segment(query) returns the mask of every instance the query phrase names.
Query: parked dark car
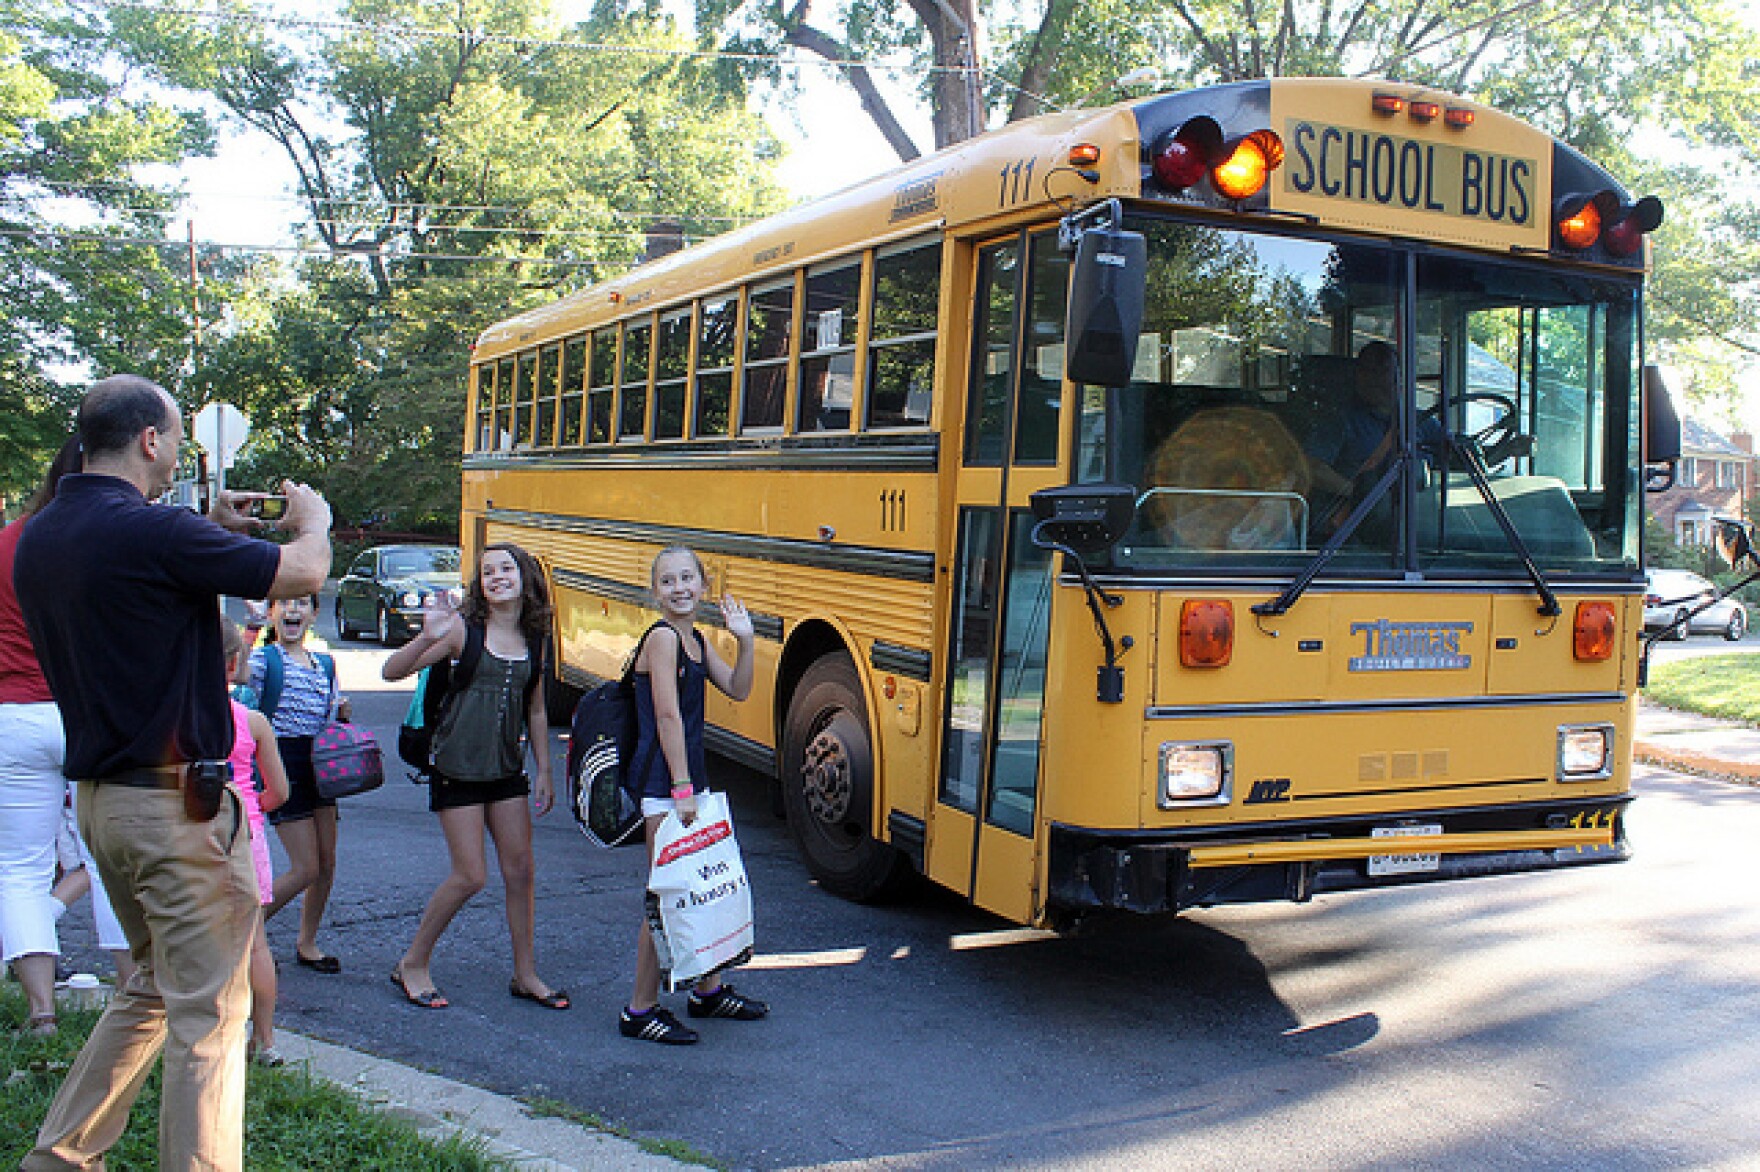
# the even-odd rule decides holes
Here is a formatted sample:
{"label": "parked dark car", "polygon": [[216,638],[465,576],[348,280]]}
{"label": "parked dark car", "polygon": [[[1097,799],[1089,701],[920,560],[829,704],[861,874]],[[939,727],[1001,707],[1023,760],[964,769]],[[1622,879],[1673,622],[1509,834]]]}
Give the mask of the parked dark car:
{"label": "parked dark car", "polygon": [[425,605],[432,592],[459,588],[461,552],[457,546],[423,545],[389,545],[369,549],[358,556],[338,584],[335,609],[336,626],[340,639],[351,640],[372,632],[386,647],[404,643],[421,630]]}

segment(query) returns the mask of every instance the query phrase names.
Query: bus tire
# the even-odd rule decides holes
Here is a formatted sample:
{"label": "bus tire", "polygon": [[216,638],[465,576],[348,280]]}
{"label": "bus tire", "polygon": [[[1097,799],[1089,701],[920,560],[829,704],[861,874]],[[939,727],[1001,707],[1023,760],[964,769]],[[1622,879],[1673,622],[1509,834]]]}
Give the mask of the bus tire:
{"label": "bus tire", "polygon": [[782,797],[787,821],[811,873],[828,891],[852,900],[867,900],[883,895],[901,874],[904,859],[891,847],[875,838],[870,825],[874,791],[874,760],[858,672],[848,653],[840,652],[821,657],[806,670],[789,703],[779,763]]}

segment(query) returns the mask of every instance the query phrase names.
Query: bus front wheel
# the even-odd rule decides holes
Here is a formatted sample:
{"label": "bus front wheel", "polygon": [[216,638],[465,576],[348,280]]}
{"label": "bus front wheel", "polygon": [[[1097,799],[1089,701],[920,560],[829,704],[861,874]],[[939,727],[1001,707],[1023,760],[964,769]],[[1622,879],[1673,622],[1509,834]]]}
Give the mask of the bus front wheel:
{"label": "bus front wheel", "polygon": [[858,674],[851,658],[842,652],[819,659],[805,672],[789,704],[783,739],[781,778],[786,818],[811,872],[827,890],[847,898],[865,901],[883,894],[900,874],[903,860],[891,847],[875,838],[871,827],[874,791],[874,760]]}

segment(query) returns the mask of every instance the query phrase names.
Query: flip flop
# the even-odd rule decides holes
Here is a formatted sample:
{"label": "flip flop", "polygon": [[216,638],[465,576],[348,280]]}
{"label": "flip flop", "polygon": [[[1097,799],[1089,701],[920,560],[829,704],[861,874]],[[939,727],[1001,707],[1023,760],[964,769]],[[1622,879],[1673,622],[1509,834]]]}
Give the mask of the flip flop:
{"label": "flip flop", "polygon": [[510,995],[517,999],[527,1000],[555,1010],[567,1010],[572,1006],[568,994],[562,990],[553,990],[547,994],[537,994],[525,989],[516,979],[510,982]]}
{"label": "flip flop", "polygon": [[341,967],[339,959],[332,955],[323,955],[313,958],[308,958],[296,950],[295,957],[297,963],[301,966],[323,974],[332,975],[340,973]]}
{"label": "flip flop", "polygon": [[411,991],[405,981],[400,965],[390,971],[390,981],[398,987],[409,1003],[427,1009],[441,1009],[449,1006],[447,999],[436,989],[431,988],[418,993]]}

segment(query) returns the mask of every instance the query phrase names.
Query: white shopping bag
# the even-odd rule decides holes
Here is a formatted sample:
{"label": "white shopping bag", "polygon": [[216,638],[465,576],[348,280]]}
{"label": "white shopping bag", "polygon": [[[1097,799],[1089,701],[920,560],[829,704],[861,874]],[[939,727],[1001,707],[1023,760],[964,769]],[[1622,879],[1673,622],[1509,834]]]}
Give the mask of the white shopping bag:
{"label": "white shopping bag", "polygon": [[687,828],[674,813],[668,814],[656,832],[654,860],[649,883],[651,914],[657,904],[658,922],[649,914],[662,971],[669,991],[750,958],[753,946],[753,918],[749,883],[734,834],[725,795],[709,792],[697,795],[697,817]]}

